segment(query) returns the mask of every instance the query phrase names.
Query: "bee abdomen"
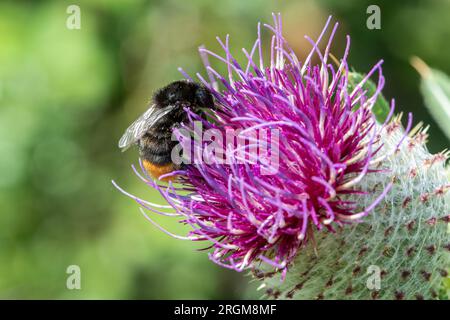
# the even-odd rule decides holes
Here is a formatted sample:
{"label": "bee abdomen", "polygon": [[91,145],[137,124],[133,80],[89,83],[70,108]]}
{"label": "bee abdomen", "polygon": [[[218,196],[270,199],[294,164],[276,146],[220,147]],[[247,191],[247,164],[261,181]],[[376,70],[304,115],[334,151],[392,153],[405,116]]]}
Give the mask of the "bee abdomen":
{"label": "bee abdomen", "polygon": [[[151,162],[145,159],[144,158],[143,163],[144,167],[149,174],[154,178],[159,179],[160,176],[167,174],[173,171],[175,166],[171,163],[170,163],[163,165],[158,165]],[[161,179],[163,181],[170,181],[174,179],[174,177],[169,177]]]}
{"label": "bee abdomen", "polygon": [[172,163],[171,157],[171,153],[158,154],[152,153],[148,153],[141,157],[146,160],[156,165],[163,165],[167,164]]}
{"label": "bee abdomen", "polygon": [[144,159],[149,161],[154,164],[160,165],[164,165],[172,162],[171,159],[171,152],[173,148],[177,142],[166,138],[158,139],[153,138],[149,136],[144,136],[139,142],[139,146],[140,156]]}

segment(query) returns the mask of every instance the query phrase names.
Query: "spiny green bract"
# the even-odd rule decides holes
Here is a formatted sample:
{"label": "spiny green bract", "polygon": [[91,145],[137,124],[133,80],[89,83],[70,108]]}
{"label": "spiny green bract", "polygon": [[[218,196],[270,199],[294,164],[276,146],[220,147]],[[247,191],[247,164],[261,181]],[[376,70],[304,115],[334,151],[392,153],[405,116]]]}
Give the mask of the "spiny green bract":
{"label": "spiny green bract", "polygon": [[[424,144],[427,137],[425,129],[407,138],[395,153],[394,151],[403,134],[399,117],[383,130],[380,140],[385,144],[381,152],[389,156],[374,167],[390,169],[388,172],[368,174],[361,183],[362,190],[369,192],[369,196],[359,205],[364,207],[371,203],[383,188],[392,180],[395,184],[382,203],[359,224],[345,226],[335,234],[317,233],[315,248],[311,241],[298,257],[287,273],[287,278],[281,282],[279,274],[265,274],[260,269],[255,272],[256,277],[265,282],[261,287],[268,298],[293,299],[427,299],[446,298],[446,294],[442,289],[443,280],[448,281],[450,240],[448,230],[450,207],[450,183],[444,167],[447,153],[433,155],[428,152]],[[379,275],[379,288],[376,281]]]}

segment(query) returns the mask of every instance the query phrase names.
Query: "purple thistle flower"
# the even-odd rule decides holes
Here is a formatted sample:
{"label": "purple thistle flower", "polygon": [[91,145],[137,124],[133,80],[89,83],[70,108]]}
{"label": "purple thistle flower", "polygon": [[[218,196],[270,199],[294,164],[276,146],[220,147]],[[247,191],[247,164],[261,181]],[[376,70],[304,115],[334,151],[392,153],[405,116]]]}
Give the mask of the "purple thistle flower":
{"label": "purple thistle flower", "polygon": [[[323,53],[318,47],[328,29],[330,17],[316,42],[307,37],[313,48],[302,64],[282,36],[281,17],[274,14],[274,25],[264,25],[272,34],[269,64],[264,63],[260,24],[258,27],[258,36],[250,52],[243,50],[247,58],[246,65],[240,65],[230,52],[228,35],[225,41],[218,40],[224,51],[224,57],[203,48],[199,49],[207,70],[208,82],[197,74],[200,80],[214,95],[218,109],[214,111],[215,121],[204,121],[188,109],[189,121],[182,126],[193,135],[195,121],[201,121],[204,129],[216,129],[225,136],[228,129],[243,129],[241,135],[248,138],[251,132],[265,128],[279,130],[278,141],[273,141],[274,135],[258,137],[259,145],[276,146],[278,161],[276,169],[268,161],[254,161],[250,150],[251,138],[244,148],[222,143],[228,163],[219,162],[212,154],[203,152],[203,143],[194,147],[193,153],[209,157],[210,163],[194,163],[168,175],[177,176],[183,186],[162,185],[148,176],[141,164],[142,172],[133,167],[136,173],[147,185],[159,190],[170,206],[161,206],[135,197],[120,189],[139,203],[143,214],[160,229],[178,238],[196,241],[207,240],[212,242],[210,259],[219,265],[240,271],[250,266],[252,262],[264,262],[285,273],[290,263],[308,241],[314,241],[314,234],[321,230],[335,232],[345,224],[361,221],[380,202],[390,189],[391,183],[383,190],[372,204],[363,209],[358,206],[358,198],[367,194],[357,186],[365,176],[379,171],[376,166],[382,159],[375,156],[382,146],[378,139],[384,125],[378,124],[371,110],[384,84],[380,60],[367,74],[363,81],[350,91],[348,60],[350,40],[348,36],[344,55],[339,62],[330,55],[332,41],[338,25],[334,25]],[[193,227],[187,237],[173,235],[155,223],[146,212],[181,217],[181,222]],[[369,97],[362,86],[377,71],[379,76],[375,94]],[[229,74],[223,77],[210,66],[208,57],[217,59],[226,65]],[[175,213],[162,212],[160,208],[173,208]],[[275,174],[265,174],[261,171],[275,169]],[[312,64],[313,56],[319,57],[319,64]],[[176,130],[177,136],[183,141],[181,130]],[[225,88],[219,91],[217,81]],[[266,155],[271,156],[274,150],[269,149]],[[389,119],[394,107],[392,103]],[[192,79],[181,70],[188,79]]]}

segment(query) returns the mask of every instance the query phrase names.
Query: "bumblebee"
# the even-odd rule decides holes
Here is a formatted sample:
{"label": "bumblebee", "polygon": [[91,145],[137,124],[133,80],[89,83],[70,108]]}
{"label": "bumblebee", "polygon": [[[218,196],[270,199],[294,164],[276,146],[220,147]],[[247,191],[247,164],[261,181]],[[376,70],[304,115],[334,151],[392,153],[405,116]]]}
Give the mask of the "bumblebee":
{"label": "bumblebee", "polygon": [[171,139],[172,131],[187,119],[187,114],[184,108],[189,107],[195,114],[203,115],[203,109],[214,109],[214,100],[210,91],[205,87],[197,83],[182,80],[171,83],[160,89],[154,94],[151,104],[147,111],[143,114],[129,126],[121,138],[118,145],[123,151],[127,150],[132,144],[137,144],[139,149],[139,153],[145,169],[152,177],[157,178],[180,168],[172,162],[171,157],[172,150],[178,142]]}

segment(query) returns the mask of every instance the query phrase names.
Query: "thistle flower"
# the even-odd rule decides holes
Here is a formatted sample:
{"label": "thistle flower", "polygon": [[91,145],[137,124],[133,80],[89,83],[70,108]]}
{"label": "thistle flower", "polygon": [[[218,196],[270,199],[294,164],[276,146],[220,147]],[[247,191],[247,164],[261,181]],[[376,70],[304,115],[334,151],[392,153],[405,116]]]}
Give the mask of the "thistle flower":
{"label": "thistle flower", "polygon": [[[305,243],[313,240],[315,231],[326,230],[333,232],[343,224],[358,221],[368,214],[381,200],[389,190],[390,184],[382,191],[377,199],[363,208],[357,207],[358,199],[349,200],[348,195],[366,196],[358,187],[358,183],[367,175],[376,171],[372,167],[378,161],[375,157],[380,147],[377,135],[380,129],[371,110],[384,83],[380,62],[374,66],[352,92],[349,91],[349,74],[347,62],[350,41],[348,37],[345,53],[338,66],[328,63],[330,48],[337,24],[333,29],[324,53],[319,52],[318,45],[329,25],[329,19],[317,42],[310,40],[313,49],[302,65],[281,35],[281,19],[274,15],[274,26],[265,25],[273,34],[270,52],[270,63],[266,66],[263,61],[261,31],[258,25],[258,37],[250,53],[245,52],[248,60],[245,68],[240,66],[230,53],[228,36],[225,43],[218,39],[224,50],[224,58],[204,48],[199,49],[205,59],[208,55],[226,64],[229,73],[227,78],[222,77],[204,58],[211,83],[198,76],[213,93],[219,106],[216,122],[203,122],[204,129],[220,129],[226,136],[226,128],[242,128],[241,136],[248,137],[253,130],[267,127],[279,129],[280,140],[272,144],[269,137],[260,137],[257,142],[277,148],[279,160],[277,169],[264,162],[255,163],[248,147],[241,151],[241,157],[236,159],[237,145],[227,145],[226,154],[231,163],[221,165],[213,156],[211,164],[196,164],[187,166],[184,172],[178,172],[193,193],[181,196],[171,185],[164,190],[153,181],[146,182],[157,188],[187,224],[193,227],[189,237],[213,242],[214,251],[210,256],[216,263],[238,270],[248,267],[254,259],[260,259],[279,269],[285,269]],[[361,86],[376,70],[379,74],[378,88],[370,98]],[[191,113],[190,122],[184,126],[191,129],[198,117]],[[221,92],[214,87],[216,77],[226,89]],[[311,63],[314,53],[322,62],[316,66]],[[262,174],[262,169],[273,169],[275,174]],[[259,62],[253,57],[258,49]],[[194,150],[195,155],[202,150]]]}
{"label": "thistle flower", "polygon": [[[260,24],[257,38],[250,52],[243,50],[247,60],[242,67],[230,52],[228,35],[225,41],[218,40],[224,51],[223,57],[204,48],[199,48],[208,74],[208,82],[198,73],[197,78],[214,94],[217,105],[212,121],[205,121],[187,109],[190,121],[174,132],[184,149],[192,145],[182,130],[193,136],[199,135],[195,130],[196,121],[200,122],[205,130],[214,130],[225,137],[230,129],[241,129],[239,137],[246,141],[243,145],[220,141],[226,162],[203,143],[195,144],[191,153],[209,160],[186,165],[182,170],[170,174],[179,176],[180,186],[160,184],[135,168],[136,174],[147,184],[161,193],[175,213],[161,212],[162,206],[129,195],[141,205],[143,214],[156,225],[147,212],[181,217],[181,222],[193,227],[186,237],[174,235],[157,225],[163,231],[181,239],[212,242],[209,258],[219,265],[239,271],[251,267],[265,271],[255,274],[266,282],[268,296],[276,296],[272,292],[283,292],[292,298],[300,289],[292,291],[291,285],[298,286],[300,274],[306,274],[309,261],[316,261],[314,275],[309,273],[307,279],[318,278],[324,266],[317,261],[331,253],[324,248],[324,243],[333,243],[333,238],[343,240],[356,224],[366,226],[376,207],[387,207],[384,200],[400,177],[393,174],[392,160],[404,146],[414,142],[407,135],[413,120],[409,114],[407,130],[400,129],[399,118],[390,123],[395,105],[392,101],[389,114],[384,116],[383,123],[377,122],[372,109],[380,95],[384,82],[380,61],[370,69],[360,83],[351,83],[347,60],[350,44],[349,36],[343,57],[339,61],[330,54],[332,41],[338,26],[334,25],[323,52],[318,49],[328,29],[330,17],[316,42],[306,36],[313,48],[304,62],[300,62],[283,37],[280,15],[274,15],[274,25],[264,25],[272,34],[269,63],[264,61]],[[227,67],[228,73],[224,78],[210,65],[209,58],[216,59]],[[378,76],[376,88],[371,95],[365,88],[365,84],[376,72]],[[341,260],[333,252],[326,265],[328,275],[334,271],[332,263]],[[291,268],[290,275],[282,286],[267,275],[281,274],[283,280]],[[395,132],[396,140],[387,139],[385,134]],[[314,298],[323,292],[310,289]],[[262,134],[261,129],[277,130]],[[319,59],[318,65],[312,63],[314,57]],[[263,148],[255,152],[255,145]],[[218,81],[224,87],[219,91]],[[377,225],[368,225],[376,231]],[[306,293],[300,297],[312,297]],[[356,262],[359,256],[352,256]],[[338,251],[345,257],[346,252]],[[188,79],[192,79],[181,70]]]}

